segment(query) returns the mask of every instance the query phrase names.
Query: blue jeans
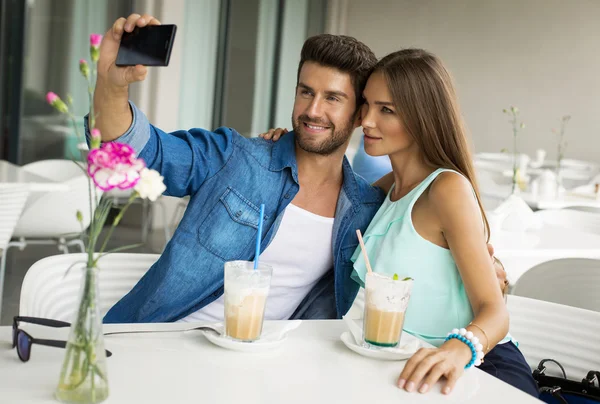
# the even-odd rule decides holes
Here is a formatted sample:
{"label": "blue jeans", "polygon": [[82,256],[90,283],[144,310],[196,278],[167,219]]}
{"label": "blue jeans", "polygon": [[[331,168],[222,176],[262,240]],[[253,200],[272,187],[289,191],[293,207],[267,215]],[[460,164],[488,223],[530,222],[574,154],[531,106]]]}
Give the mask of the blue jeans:
{"label": "blue jeans", "polygon": [[539,393],[537,384],[533,378],[531,369],[520,351],[513,342],[509,342],[497,345],[484,357],[484,361],[479,367],[479,369],[537,398],[539,397]]}

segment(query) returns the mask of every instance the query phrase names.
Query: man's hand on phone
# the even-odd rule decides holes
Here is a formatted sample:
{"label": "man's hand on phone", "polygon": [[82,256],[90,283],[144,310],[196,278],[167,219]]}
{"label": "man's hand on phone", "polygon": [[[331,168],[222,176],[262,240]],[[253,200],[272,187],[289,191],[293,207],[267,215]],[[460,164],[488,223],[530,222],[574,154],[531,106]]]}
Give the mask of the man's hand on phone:
{"label": "man's hand on phone", "polygon": [[106,85],[117,87],[125,87],[134,82],[143,81],[147,73],[147,68],[141,65],[122,67],[116,66],[116,61],[122,36],[124,32],[132,32],[135,27],[144,27],[150,25],[161,25],[160,21],[154,17],[148,14],[132,14],[126,18],[119,18],[107,32],[104,36],[100,48],[100,57],[98,63],[98,78],[106,83]]}

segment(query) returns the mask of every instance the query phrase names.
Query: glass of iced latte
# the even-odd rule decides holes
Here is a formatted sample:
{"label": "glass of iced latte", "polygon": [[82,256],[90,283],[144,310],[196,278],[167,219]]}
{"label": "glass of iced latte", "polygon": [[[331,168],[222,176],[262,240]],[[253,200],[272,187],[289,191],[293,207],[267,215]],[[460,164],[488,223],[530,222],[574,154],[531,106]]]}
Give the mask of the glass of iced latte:
{"label": "glass of iced latte", "polygon": [[397,276],[391,277],[374,273],[367,273],[365,282],[364,331],[364,342],[370,346],[375,347],[394,347],[399,344],[403,326],[405,312],[409,302],[413,279],[408,278],[403,280],[395,279]]}
{"label": "glass of iced latte", "polygon": [[246,261],[225,262],[224,271],[225,282],[224,286],[225,334],[232,339],[249,342],[259,339],[262,331],[266,299],[268,295],[272,273],[272,267],[261,263],[254,270],[254,263]]}

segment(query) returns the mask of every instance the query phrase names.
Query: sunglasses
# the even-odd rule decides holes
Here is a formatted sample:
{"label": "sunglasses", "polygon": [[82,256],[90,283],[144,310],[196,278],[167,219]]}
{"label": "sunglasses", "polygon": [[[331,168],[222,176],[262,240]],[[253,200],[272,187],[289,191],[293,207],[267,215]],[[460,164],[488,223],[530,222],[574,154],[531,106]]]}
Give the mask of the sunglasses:
{"label": "sunglasses", "polygon": [[[62,348],[66,348],[67,342],[59,340],[37,339],[18,327],[18,323],[22,322],[58,328],[70,327],[70,323],[62,321],[42,318],[21,316],[15,316],[13,320],[13,348],[17,348],[18,355],[21,361],[26,362],[29,360],[31,352],[31,348],[33,344]],[[109,357],[113,355],[110,351],[106,350],[106,356]]]}

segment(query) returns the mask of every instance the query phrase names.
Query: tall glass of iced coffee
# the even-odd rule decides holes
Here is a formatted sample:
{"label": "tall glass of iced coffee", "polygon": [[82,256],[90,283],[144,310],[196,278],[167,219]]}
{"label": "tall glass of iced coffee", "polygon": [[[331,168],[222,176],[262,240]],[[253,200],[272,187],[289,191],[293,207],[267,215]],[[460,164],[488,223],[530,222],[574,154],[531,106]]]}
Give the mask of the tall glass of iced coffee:
{"label": "tall glass of iced coffee", "polygon": [[406,279],[402,280],[387,276],[375,273],[367,273],[365,282],[364,331],[364,342],[370,346],[375,347],[394,347],[399,344],[403,326],[405,312],[409,302],[413,279]]}
{"label": "tall glass of iced coffee", "polygon": [[259,264],[257,269],[254,269],[254,263],[246,261],[225,262],[224,271],[225,282],[224,286],[225,334],[231,338],[236,340],[250,342],[259,339],[262,331],[266,301],[269,291],[272,273],[272,267],[264,264]]}

